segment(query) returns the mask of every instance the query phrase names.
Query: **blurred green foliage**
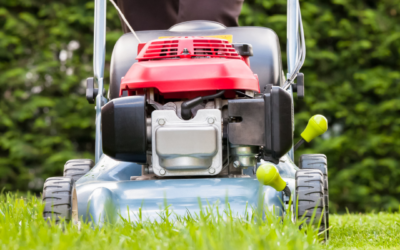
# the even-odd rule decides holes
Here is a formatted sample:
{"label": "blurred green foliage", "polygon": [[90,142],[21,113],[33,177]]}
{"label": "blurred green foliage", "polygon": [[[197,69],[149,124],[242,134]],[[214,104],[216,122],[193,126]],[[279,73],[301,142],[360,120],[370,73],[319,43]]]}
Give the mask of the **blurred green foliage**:
{"label": "blurred green foliage", "polygon": [[[94,6],[93,1],[58,1],[45,3],[34,0],[10,1],[0,0],[0,94],[0,184],[9,190],[18,189],[22,190],[31,189],[39,191],[45,178],[56,175],[62,175],[63,164],[70,158],[93,158],[94,150],[94,125],[95,115],[94,106],[88,104],[85,98],[85,79],[92,75],[93,26]],[[109,61],[113,45],[121,34],[119,18],[115,10],[109,6],[108,26],[109,32],[107,39],[107,57]]]}
{"label": "blurred green foliage", "polygon": [[[325,153],[328,157],[329,165],[330,197],[332,208],[341,211],[347,207],[352,211],[397,208],[400,204],[400,141],[400,69],[400,0],[332,0],[324,1],[300,1],[307,45],[307,58],[302,70],[305,74],[306,96],[303,101],[295,101],[296,113],[296,141],[311,115],[319,113],[328,117],[330,127],[327,133],[296,152],[296,159],[303,153]],[[31,0],[12,1],[0,0],[0,185],[10,190],[41,190],[43,179],[50,176],[61,175],[63,164],[70,158],[93,158],[94,148],[94,108],[84,99],[86,77],[92,76],[93,12],[94,5],[92,1],[63,0],[55,2],[46,2]],[[276,31],[281,41],[282,57],[286,66],[286,0],[246,0],[240,19],[241,25],[248,26],[252,25],[268,27]],[[114,43],[122,33],[116,12],[109,3],[107,18],[107,69]]]}

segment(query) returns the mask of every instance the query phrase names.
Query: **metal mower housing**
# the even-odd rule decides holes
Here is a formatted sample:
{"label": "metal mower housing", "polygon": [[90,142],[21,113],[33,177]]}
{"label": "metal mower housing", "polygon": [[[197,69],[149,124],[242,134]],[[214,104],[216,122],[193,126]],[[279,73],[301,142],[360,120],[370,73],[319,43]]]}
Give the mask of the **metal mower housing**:
{"label": "metal mower housing", "polygon": [[[229,208],[235,216],[250,215],[257,209],[267,208],[280,216],[292,209],[288,205],[289,197],[270,186],[261,185],[255,176],[258,165],[268,162],[274,165],[292,193],[296,191],[296,172],[300,169],[294,164],[293,139],[293,100],[292,85],[287,83],[282,68],[280,47],[278,37],[271,29],[259,27],[226,27],[216,22],[202,21],[191,21],[175,25],[168,30],[136,31],[139,41],[130,33],[122,35],[115,45],[111,60],[108,100],[103,96],[104,82],[106,0],[95,0],[95,27],[94,72],[92,88],[97,84],[98,92],[90,91],[90,100],[96,102],[96,129],[95,166],[75,181],[69,177],[68,196],[73,212],[67,216],[100,225],[105,222],[118,223],[126,219],[137,220],[141,208],[142,219],[159,220],[160,211],[167,206],[177,215],[199,212],[205,207],[224,209]],[[298,72],[302,56],[299,40],[304,44],[298,0],[288,0],[288,75],[289,83]]]}
{"label": "metal mower housing", "polygon": [[[183,92],[186,84],[177,86],[174,91],[169,80],[158,84],[156,79],[164,80],[163,75],[154,70],[147,87],[133,78],[125,77],[126,72],[134,72],[135,58],[135,43],[139,45],[130,34],[123,35],[115,46],[112,59],[111,72],[110,101],[101,108],[102,149],[104,153],[92,170],[76,182],[78,214],[85,219],[101,222],[105,218],[102,214],[110,214],[109,218],[118,221],[118,215],[125,217],[133,215],[141,205],[149,218],[156,219],[160,206],[165,198],[175,212],[182,215],[188,211],[199,211],[198,198],[205,204],[224,203],[226,196],[234,211],[241,214],[260,206],[267,206],[281,214],[286,210],[285,205],[280,202],[285,197],[271,187],[260,188],[254,172],[263,159],[274,162],[286,182],[293,190],[296,167],[291,158],[290,151],[293,141],[293,106],[291,93],[282,89],[283,81],[279,44],[276,34],[269,29],[256,27],[229,28],[223,27],[208,29],[208,23],[203,21],[193,21],[190,26],[206,27],[202,30],[189,30],[187,22],[180,25],[182,31],[142,31],[137,33],[143,43],[171,34],[182,37],[178,42],[194,42],[200,39],[189,40],[191,35],[207,37],[218,34],[232,34],[233,43],[250,44],[238,46],[240,53],[235,53],[235,46],[222,42],[233,58],[221,58],[217,52],[213,52],[217,58],[198,58],[190,46],[180,59],[166,58],[143,59],[153,42],[142,48],[138,63],[149,65],[176,65],[179,60],[187,60],[186,64],[202,62],[212,69],[215,62],[242,62],[235,67],[242,68],[251,80],[254,72],[257,76],[257,87],[241,87],[240,82],[230,85],[223,94],[199,103],[191,109],[191,116],[187,121],[181,118],[182,101],[200,96],[215,95],[212,79],[205,79]],[[201,45],[205,47],[207,42],[220,43],[224,40],[203,38]],[[214,73],[213,77],[231,77],[228,70],[223,76]],[[185,79],[185,74],[180,74],[178,69],[173,76]],[[259,195],[264,195],[264,204],[259,204]],[[150,79],[146,70],[142,72],[144,79]],[[172,38],[160,41],[176,41]],[[223,67],[234,67],[229,63]]]}

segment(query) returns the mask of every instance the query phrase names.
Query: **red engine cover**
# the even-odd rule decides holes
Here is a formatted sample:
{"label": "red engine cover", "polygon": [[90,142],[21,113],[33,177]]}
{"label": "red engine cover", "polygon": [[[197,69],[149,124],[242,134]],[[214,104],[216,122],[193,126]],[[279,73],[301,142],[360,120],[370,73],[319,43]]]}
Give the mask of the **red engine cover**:
{"label": "red engine cover", "polygon": [[138,62],[132,65],[121,83],[120,96],[125,89],[130,93],[135,90],[146,88],[155,88],[162,93],[169,93],[233,89],[242,90],[249,90],[260,92],[258,78],[253,73],[242,57],[238,55],[233,47],[227,40],[215,38],[191,37],[176,37],[172,38],[150,41],[142,49],[137,58]]}

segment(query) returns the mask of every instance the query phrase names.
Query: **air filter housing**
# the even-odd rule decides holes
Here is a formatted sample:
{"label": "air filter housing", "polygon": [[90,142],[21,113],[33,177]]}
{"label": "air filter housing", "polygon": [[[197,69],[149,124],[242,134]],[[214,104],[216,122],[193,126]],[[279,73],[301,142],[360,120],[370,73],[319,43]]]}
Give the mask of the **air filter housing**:
{"label": "air filter housing", "polygon": [[103,152],[110,157],[120,161],[125,161],[139,163],[146,163],[147,136],[146,129],[145,96],[131,96],[129,97],[123,97],[112,100],[103,106],[101,111],[102,117],[101,121],[102,129],[102,138]]}

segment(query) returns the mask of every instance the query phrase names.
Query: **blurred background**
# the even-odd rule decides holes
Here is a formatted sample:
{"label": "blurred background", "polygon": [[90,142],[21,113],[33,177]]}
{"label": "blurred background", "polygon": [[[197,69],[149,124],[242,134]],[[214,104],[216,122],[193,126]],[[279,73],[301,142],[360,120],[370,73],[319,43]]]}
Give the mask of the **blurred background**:
{"label": "blurred background", "polygon": [[[345,211],[398,210],[400,203],[400,0],[306,0],[300,1],[306,38],[307,57],[302,71],[305,75],[306,96],[303,101],[295,100],[296,125],[295,142],[313,114],[324,114],[328,119],[330,125],[328,132],[296,152],[296,162],[302,153],[324,153],[328,158],[331,211],[341,212]],[[73,158],[94,158],[95,118],[94,105],[89,105],[85,97],[85,79],[92,76],[93,28],[94,1],[62,0],[56,1],[20,0],[16,1],[0,0],[0,189],[8,191],[20,190],[41,193],[45,178],[52,176],[61,176],[64,163]],[[286,69],[286,0],[246,0],[239,20],[242,26],[262,26],[272,28],[280,38],[283,64]],[[108,88],[108,74],[109,62],[113,46],[122,33],[119,17],[112,5],[108,3],[107,25],[106,88]]]}

